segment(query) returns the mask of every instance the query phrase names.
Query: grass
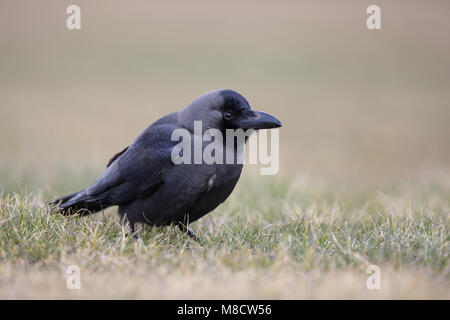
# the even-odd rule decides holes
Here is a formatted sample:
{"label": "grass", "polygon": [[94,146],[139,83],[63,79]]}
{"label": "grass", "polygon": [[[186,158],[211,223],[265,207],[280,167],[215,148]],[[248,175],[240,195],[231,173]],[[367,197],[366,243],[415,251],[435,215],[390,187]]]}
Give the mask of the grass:
{"label": "grass", "polygon": [[[438,192],[393,190],[369,192],[359,197],[321,192],[310,193],[280,179],[259,183],[253,178],[245,178],[230,200],[209,215],[193,225],[200,238],[200,242],[195,242],[174,227],[156,228],[141,226],[138,241],[133,240],[112,210],[85,218],[78,217],[68,218],[49,212],[41,197],[3,194],[0,205],[0,225],[2,236],[0,240],[0,297],[127,298],[243,298],[418,298],[449,298],[450,288],[449,247],[449,198],[435,196]],[[73,291],[65,287],[65,270],[71,263],[81,267],[82,289]],[[382,289],[375,292],[365,288],[367,266],[377,264],[382,270]],[[55,279],[49,291],[42,290],[43,282]],[[408,292],[408,287],[397,285],[403,281],[414,285],[415,292]],[[343,290],[325,289],[328,282],[338,284]],[[110,291],[113,282],[119,286]]]}

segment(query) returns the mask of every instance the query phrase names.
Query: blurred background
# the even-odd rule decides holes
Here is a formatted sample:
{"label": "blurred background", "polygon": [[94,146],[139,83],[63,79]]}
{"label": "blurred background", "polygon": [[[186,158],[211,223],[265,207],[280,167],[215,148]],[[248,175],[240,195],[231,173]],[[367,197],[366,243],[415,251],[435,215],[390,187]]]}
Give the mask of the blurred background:
{"label": "blurred background", "polygon": [[[162,115],[180,109],[202,93],[218,88],[230,88],[242,93],[254,107],[276,115],[283,123],[280,133],[280,177],[287,177],[300,183],[350,190],[390,185],[405,181],[416,183],[439,181],[450,184],[450,1],[271,1],[83,1],[0,1],[0,8],[0,190],[45,191],[55,195],[82,187],[99,175],[110,157],[132,142],[142,130]],[[371,3],[381,6],[381,30],[368,31],[366,9]],[[81,30],[68,30],[66,9],[71,3],[81,6]]]}

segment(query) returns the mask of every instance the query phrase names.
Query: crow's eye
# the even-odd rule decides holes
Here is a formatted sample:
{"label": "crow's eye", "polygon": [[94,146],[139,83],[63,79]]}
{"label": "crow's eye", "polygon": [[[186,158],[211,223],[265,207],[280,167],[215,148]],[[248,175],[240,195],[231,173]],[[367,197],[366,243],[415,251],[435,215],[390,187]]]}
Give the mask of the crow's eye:
{"label": "crow's eye", "polygon": [[223,116],[225,120],[231,120],[233,117],[232,113],[230,112],[224,112]]}

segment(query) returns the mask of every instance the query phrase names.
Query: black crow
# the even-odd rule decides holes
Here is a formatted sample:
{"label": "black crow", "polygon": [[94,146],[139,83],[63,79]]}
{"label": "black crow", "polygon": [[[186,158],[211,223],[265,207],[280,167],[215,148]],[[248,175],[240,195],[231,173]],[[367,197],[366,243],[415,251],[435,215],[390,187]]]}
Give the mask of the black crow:
{"label": "black crow", "polygon": [[[263,129],[281,127],[281,122],[269,114],[251,110],[250,105],[244,97],[235,91],[226,89],[212,91],[195,99],[183,110],[166,115],[145,129],[131,145],[115,155],[109,162],[105,171],[92,185],[78,192],[59,198],[52,202],[54,209],[65,215],[77,214],[84,215],[96,212],[111,206],[118,205],[121,218],[128,222],[134,234],[134,223],[145,223],[158,226],[176,223],[192,237],[197,238],[188,225],[214,209],[230,195],[240,176],[243,164],[237,161],[240,149],[237,143],[228,151],[225,142],[227,129]],[[234,151],[233,163],[225,161],[208,164],[202,158],[200,163],[173,163],[173,149],[181,142],[173,139],[174,129],[184,129],[192,140],[191,147],[196,144],[196,139],[200,139],[200,149],[204,150],[207,144],[194,127],[200,123],[195,121],[201,121],[202,128],[201,135],[208,129],[214,129],[223,134],[224,142],[220,145],[223,150],[223,160],[228,152]],[[175,154],[181,157],[190,150],[177,150]],[[196,152],[194,147],[191,151]]]}

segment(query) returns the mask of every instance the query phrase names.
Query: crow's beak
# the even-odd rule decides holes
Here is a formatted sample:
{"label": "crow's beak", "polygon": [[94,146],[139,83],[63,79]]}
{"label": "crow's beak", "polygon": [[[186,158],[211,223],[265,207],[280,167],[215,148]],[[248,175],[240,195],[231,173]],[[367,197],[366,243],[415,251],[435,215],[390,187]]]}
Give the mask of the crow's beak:
{"label": "crow's beak", "polygon": [[262,129],[277,128],[282,126],[281,122],[273,116],[269,114],[262,112],[250,110],[247,113],[245,118],[240,120],[240,127],[247,129]]}

